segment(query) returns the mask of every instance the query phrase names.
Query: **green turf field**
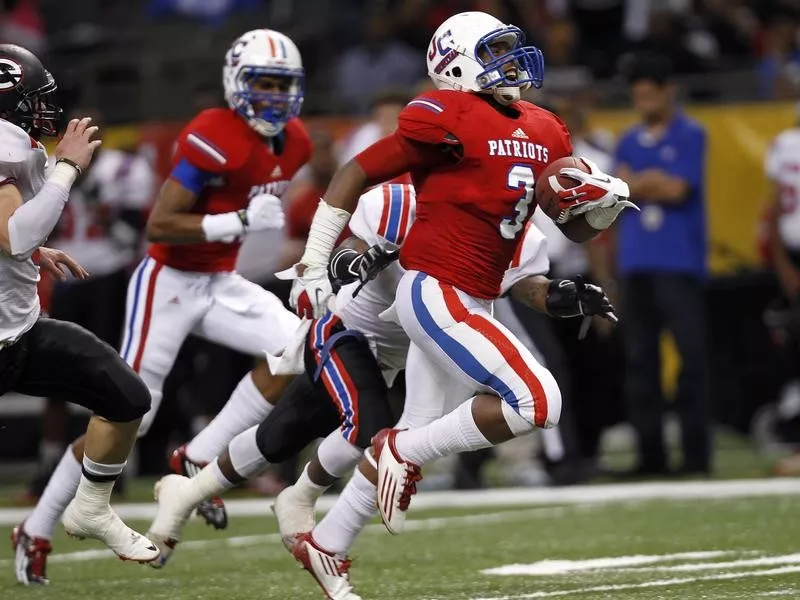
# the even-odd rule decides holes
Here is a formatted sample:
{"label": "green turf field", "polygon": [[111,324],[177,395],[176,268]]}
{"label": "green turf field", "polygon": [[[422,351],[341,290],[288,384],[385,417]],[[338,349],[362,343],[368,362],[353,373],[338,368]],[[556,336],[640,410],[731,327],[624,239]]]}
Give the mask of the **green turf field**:
{"label": "green turf field", "polygon": [[[800,598],[800,528],[797,497],[782,491],[782,495],[753,498],[626,500],[586,504],[575,498],[563,505],[494,506],[415,511],[407,533],[393,538],[375,524],[354,547],[352,577],[364,600],[488,600],[536,598],[617,599],[713,599]],[[0,547],[0,599],[51,598],[61,600],[295,600],[323,598],[312,577],[300,570],[277,539],[274,519],[268,516],[232,517],[230,529],[215,533],[194,520],[187,531],[186,542],[163,572],[106,557],[99,543],[80,543],[58,536],[49,571],[53,584],[45,589],[18,588],[13,579],[10,547]],[[526,575],[500,575],[481,572],[516,564]],[[134,522],[145,531],[148,522]],[[708,495],[716,489],[711,482]]]}

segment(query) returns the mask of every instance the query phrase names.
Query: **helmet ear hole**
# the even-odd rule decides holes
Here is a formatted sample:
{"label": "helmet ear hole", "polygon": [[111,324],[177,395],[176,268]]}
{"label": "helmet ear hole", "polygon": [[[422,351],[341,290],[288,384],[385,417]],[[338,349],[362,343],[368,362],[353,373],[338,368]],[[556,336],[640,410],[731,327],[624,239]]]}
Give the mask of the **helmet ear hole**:
{"label": "helmet ear hole", "polygon": [[460,67],[457,66],[452,69],[452,73],[454,77],[461,77],[462,75],[462,71]]}

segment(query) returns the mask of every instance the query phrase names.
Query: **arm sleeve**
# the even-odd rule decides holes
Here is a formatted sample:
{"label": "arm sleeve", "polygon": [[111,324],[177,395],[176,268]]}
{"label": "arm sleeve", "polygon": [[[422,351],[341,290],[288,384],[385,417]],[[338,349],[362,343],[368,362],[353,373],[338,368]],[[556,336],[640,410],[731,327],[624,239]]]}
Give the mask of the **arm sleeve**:
{"label": "arm sleeve", "polygon": [[529,276],[546,274],[549,270],[550,266],[547,252],[545,236],[530,220],[526,226],[525,233],[505,274],[501,284],[501,295],[507,294],[514,285],[522,279]]}
{"label": "arm sleeve", "polygon": [[[50,171],[48,179],[36,195],[17,208],[8,220],[8,229],[10,252],[14,258],[26,259],[46,240],[57,223],[68,197],[70,187],[77,173],[72,167],[62,163],[56,166]],[[0,182],[7,184],[15,184],[29,158],[33,147],[30,137],[21,129],[5,121],[0,121]]]}
{"label": "arm sleeve", "polygon": [[[68,199],[71,183],[64,185],[61,170],[74,170],[71,166],[61,163],[36,195],[16,209],[9,219],[8,228],[10,251],[12,257],[20,259],[27,259],[39,246],[43,244],[57,223]],[[67,179],[73,179],[77,174],[76,170],[73,174],[66,174]]]}

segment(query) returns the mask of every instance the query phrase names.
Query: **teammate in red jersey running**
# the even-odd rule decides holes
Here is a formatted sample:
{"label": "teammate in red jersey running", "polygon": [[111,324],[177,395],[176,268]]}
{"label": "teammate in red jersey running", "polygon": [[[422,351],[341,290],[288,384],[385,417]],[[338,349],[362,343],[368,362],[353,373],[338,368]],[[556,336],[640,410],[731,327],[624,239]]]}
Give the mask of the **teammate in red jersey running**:
{"label": "teammate in red jersey running", "polygon": [[[153,242],[145,259],[134,272],[128,290],[122,357],[142,378],[152,394],[152,408],[142,421],[140,436],[147,431],[161,402],[163,384],[185,339],[191,333],[256,357],[278,353],[293,336],[300,322],[275,296],[233,272],[242,238],[251,232],[281,228],[285,222],[279,197],[311,154],[311,141],[298,116],[303,100],[303,68],[299,50],[285,34],[261,28],[244,34],[234,42],[224,58],[223,81],[228,108],[204,110],[187,125],[178,138],[170,176],[162,188],[147,225],[147,237]],[[206,429],[173,456],[172,469],[191,476],[226,447],[232,437],[265,419],[290,379],[271,375],[263,360],[239,384],[225,407]],[[30,537],[50,539],[55,521],[74,494],[80,475],[81,437],[67,450],[32,516],[24,524]],[[205,502],[198,510],[209,523],[218,528],[226,527],[227,516],[220,500]]]}
{"label": "teammate in red jersey running", "polygon": [[[328,256],[364,188],[410,170],[417,193],[417,216],[399,255],[406,272],[397,288],[395,304],[386,316],[400,323],[411,340],[407,361],[407,394],[402,426],[412,427],[406,431],[384,430],[373,438],[373,456],[368,452],[335,506],[312,532],[297,537],[293,552],[332,600],[359,600],[349,583],[346,553],[357,534],[374,514],[376,501],[386,527],[399,533],[424,461],[452,453],[484,448],[559,422],[561,398],[555,379],[507,329],[491,316],[490,303],[499,293],[502,276],[512,259],[533,210],[534,181],[550,162],[572,154],[569,134],[561,121],[549,112],[519,99],[522,90],[541,85],[544,62],[540,50],[524,44],[523,32],[484,13],[470,12],[452,16],[436,31],[427,54],[428,71],[438,90],[417,97],[401,112],[398,130],[365,150],[336,174],[318,208],[291,296],[299,312],[321,314],[331,292],[324,274]],[[591,173],[565,172],[582,183],[563,195],[564,207],[581,214],[563,225],[564,232],[575,241],[586,241],[611,224],[627,203],[628,185],[593,168]],[[459,388],[468,400],[444,416],[442,400]],[[550,291],[574,298],[580,291],[575,284]],[[523,288],[514,293],[534,293]]]}

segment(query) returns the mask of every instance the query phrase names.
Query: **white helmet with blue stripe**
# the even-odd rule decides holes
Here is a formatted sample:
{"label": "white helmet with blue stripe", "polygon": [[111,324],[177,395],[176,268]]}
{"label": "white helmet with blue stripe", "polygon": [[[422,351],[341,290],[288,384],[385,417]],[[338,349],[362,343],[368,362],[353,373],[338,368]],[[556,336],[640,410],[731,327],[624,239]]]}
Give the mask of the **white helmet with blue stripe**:
{"label": "white helmet with blue stripe", "polygon": [[[280,133],[288,120],[299,115],[303,100],[303,89],[304,71],[299,50],[289,37],[277,31],[266,29],[259,29],[245,33],[236,40],[226,54],[223,70],[223,83],[226,100],[229,106],[243,117],[255,131],[264,136],[271,137]],[[282,81],[279,91],[262,91],[254,88],[261,78],[276,78]]]}
{"label": "white helmet with blue stripe", "polygon": [[[483,93],[492,93],[497,101],[503,104],[509,104],[519,99],[521,90],[541,86],[544,73],[544,63],[541,51],[533,46],[525,46],[525,35],[518,27],[504,24],[493,16],[482,12],[465,12],[454,15],[442,23],[432,38],[427,56],[428,74],[438,89],[450,89]],[[498,52],[498,46],[504,49]]]}

